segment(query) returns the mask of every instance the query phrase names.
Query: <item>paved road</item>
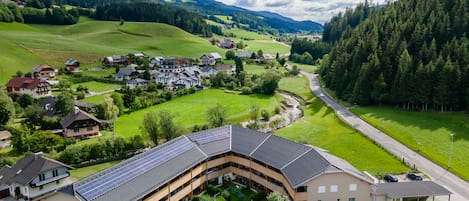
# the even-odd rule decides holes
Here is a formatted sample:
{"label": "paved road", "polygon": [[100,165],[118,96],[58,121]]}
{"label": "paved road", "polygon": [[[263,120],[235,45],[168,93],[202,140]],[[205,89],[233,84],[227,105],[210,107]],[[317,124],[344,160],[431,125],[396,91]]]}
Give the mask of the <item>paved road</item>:
{"label": "paved road", "polygon": [[452,191],[451,200],[456,201],[469,201],[469,184],[460,178],[420,155],[405,146],[359,118],[343,106],[339,104],[324,91],[320,86],[316,75],[302,71],[301,73],[310,80],[310,88],[313,93],[334,110],[337,115],[344,121],[371,139],[379,144],[385,149],[400,158],[404,158],[407,163],[411,166],[414,166],[428,176],[434,181]]}

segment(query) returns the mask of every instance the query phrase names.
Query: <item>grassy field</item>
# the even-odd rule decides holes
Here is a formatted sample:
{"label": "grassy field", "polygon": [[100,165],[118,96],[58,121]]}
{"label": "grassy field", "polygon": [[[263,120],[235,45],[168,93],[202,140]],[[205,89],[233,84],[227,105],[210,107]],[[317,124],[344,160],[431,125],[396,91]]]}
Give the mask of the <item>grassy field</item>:
{"label": "grassy field", "polygon": [[88,97],[81,100],[80,101],[96,104],[101,104],[104,100],[104,96],[108,95],[111,96],[113,94],[121,94],[116,92],[112,92],[110,93],[109,93],[101,95]]}
{"label": "grassy field", "polygon": [[80,86],[87,87],[90,92],[101,92],[111,90],[120,89],[121,87],[122,86],[117,84],[101,83],[103,82],[89,81],[91,82],[86,82],[82,83],[74,84],[70,87],[73,89],[75,89]]}
{"label": "grassy field", "polygon": [[221,20],[225,23],[227,24],[231,24],[235,22],[231,20],[232,18],[231,16],[221,15],[214,15],[215,17]]}
{"label": "grassy field", "polygon": [[167,110],[176,115],[175,122],[178,125],[184,125],[185,128],[191,128],[196,124],[201,125],[206,123],[206,110],[211,107],[215,106],[218,103],[225,105],[228,109],[228,121],[233,124],[235,124],[249,119],[249,109],[252,103],[258,104],[261,109],[266,109],[270,111],[273,111],[275,107],[279,106],[282,97],[275,95],[276,96],[256,95],[241,95],[229,93],[225,93],[223,90],[213,89],[207,89],[191,95],[187,95],[162,104],[158,105],[134,112],[130,114],[121,116],[116,123],[116,133],[127,138],[136,134],[141,134],[140,126],[143,120],[145,114],[149,111]]}
{"label": "grassy field", "polygon": [[358,116],[412,149],[416,151],[444,167],[448,166],[450,152],[451,140],[450,134],[454,133],[453,153],[450,170],[466,180],[469,180],[469,124],[469,115],[462,113],[415,112],[400,110],[401,109],[382,107],[357,107],[350,110]]}
{"label": "grassy field", "polygon": [[118,163],[122,161],[119,160],[117,161],[115,161],[103,163],[91,166],[80,168],[75,169],[70,171],[71,176],[75,178],[80,180],[86,177],[105,169]]}
{"label": "grassy field", "polygon": [[309,99],[310,104],[306,106],[304,117],[298,120],[291,126],[278,130],[276,134],[298,142],[311,144],[318,147],[328,150],[333,154],[346,160],[357,168],[362,171],[367,171],[374,175],[382,175],[388,173],[402,173],[410,170],[397,159],[387,152],[379,147],[362,135],[351,128],[340,120],[331,109],[327,107],[316,97],[311,98],[309,91],[307,87],[307,78],[299,77],[294,78],[283,78],[280,83],[280,89],[287,90],[300,95],[305,99]]}
{"label": "grassy field", "polygon": [[243,43],[248,45],[245,49],[245,50],[255,52],[257,53],[258,50],[261,50],[265,53],[272,54],[275,58],[276,53],[283,54],[289,53],[290,51],[290,46],[287,45],[283,43],[277,42],[270,40],[254,40],[250,41],[243,41]]}
{"label": "grassy field", "polygon": [[253,64],[247,64],[243,65],[244,70],[249,74],[258,74],[258,75],[268,71],[272,71],[285,72],[285,68],[281,67],[266,68],[264,67],[268,64],[261,65]]}
{"label": "grassy field", "polygon": [[315,71],[320,67],[313,65],[309,65],[305,64],[295,63],[291,61],[288,61],[288,65],[289,64],[292,66],[296,65],[299,69],[307,72],[313,73],[317,72]]}
{"label": "grassy field", "polygon": [[234,29],[229,29],[223,30],[223,33],[227,35],[230,34],[230,33],[235,35],[235,38],[243,39],[258,40],[271,40],[271,35],[255,33],[256,32],[245,31],[247,30],[236,28],[232,28]]}
{"label": "grassy field", "polygon": [[160,55],[167,57],[181,56],[192,57],[198,57],[205,52],[218,52],[224,54],[225,50],[219,48],[210,44],[208,40],[188,33],[176,27],[158,23],[147,23],[127,22],[122,26],[117,26],[118,22],[102,21],[97,21],[81,16],[79,23],[72,25],[34,25],[15,23],[6,23],[0,22],[0,61],[1,72],[0,83],[4,83],[19,70],[26,72],[37,64],[44,63],[57,67],[62,67],[67,59],[72,58],[79,60],[83,65],[95,63],[105,56],[133,53],[142,51],[151,56]]}

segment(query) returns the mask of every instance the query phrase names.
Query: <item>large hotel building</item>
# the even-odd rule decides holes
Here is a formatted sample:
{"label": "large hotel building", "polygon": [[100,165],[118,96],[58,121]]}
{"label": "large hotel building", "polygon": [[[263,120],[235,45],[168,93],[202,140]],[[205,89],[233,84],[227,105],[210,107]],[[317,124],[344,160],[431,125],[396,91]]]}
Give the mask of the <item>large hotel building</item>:
{"label": "large hotel building", "polygon": [[415,186],[428,191],[418,196],[448,195],[449,191],[432,182],[407,182],[401,186],[378,185],[369,177],[359,171],[347,162],[321,149],[307,145],[297,143],[271,134],[267,134],[235,126],[224,126],[179,137],[144,153],[140,154],[73,184],[70,191],[74,198],[83,201],[131,201],[138,200],[159,201],[168,200],[172,201],[191,200],[192,196],[202,193],[207,184],[219,185],[228,180],[257,191],[277,191],[295,201],[341,201],[400,200],[409,194],[419,193]]}

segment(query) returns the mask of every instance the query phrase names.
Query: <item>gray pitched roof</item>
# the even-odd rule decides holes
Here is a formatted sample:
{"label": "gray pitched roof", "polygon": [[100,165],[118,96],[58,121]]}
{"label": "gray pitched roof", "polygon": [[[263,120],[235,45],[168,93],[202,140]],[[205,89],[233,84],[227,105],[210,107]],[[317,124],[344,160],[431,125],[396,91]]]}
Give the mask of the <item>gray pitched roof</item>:
{"label": "gray pitched roof", "polygon": [[[150,192],[155,190],[168,181],[199,163],[212,156],[232,151],[255,159],[276,168],[281,171],[293,188],[297,188],[306,182],[327,171],[332,167],[339,172],[350,167],[345,164],[343,170],[335,166],[324,157],[319,151],[313,147],[301,144],[273,135],[235,126],[224,126],[179,137],[142,154],[138,155],[76,183],[73,188],[81,198],[88,201],[95,200],[138,200]],[[337,164],[340,168],[344,164]]]}
{"label": "gray pitched roof", "polygon": [[62,167],[66,167],[70,169],[73,168],[60,162],[55,160],[43,157],[41,152],[37,153],[32,153],[18,161],[11,167],[6,166],[0,170],[0,175],[2,176],[0,180],[0,184],[6,184],[17,183],[21,185],[25,185],[32,181],[38,174],[44,172],[58,168]]}
{"label": "gray pitched roof", "polygon": [[376,190],[376,195],[385,195],[389,198],[396,198],[415,197],[419,196],[419,197],[443,195],[448,195],[452,193],[442,186],[432,181],[418,181],[416,182],[409,182],[387,183],[381,183],[377,185]]}
{"label": "gray pitched roof", "polygon": [[75,110],[63,118],[60,122],[61,126],[64,128],[66,128],[71,125],[74,121],[90,119],[95,121],[99,123],[101,121],[99,120],[93,116],[77,108],[75,108]]}

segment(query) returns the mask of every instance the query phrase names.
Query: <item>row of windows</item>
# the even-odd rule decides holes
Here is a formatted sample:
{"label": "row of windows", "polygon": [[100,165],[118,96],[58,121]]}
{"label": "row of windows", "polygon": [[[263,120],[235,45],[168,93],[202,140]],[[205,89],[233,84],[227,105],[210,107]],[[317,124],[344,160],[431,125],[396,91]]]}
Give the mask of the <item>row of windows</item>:
{"label": "row of windows", "polygon": [[[329,192],[338,192],[338,185],[330,185],[329,190],[330,188]],[[352,192],[357,190],[357,184],[349,184],[349,191]],[[318,193],[325,193],[326,191],[326,186],[319,186],[318,189]]]}
{"label": "row of windows", "polygon": [[[80,128],[74,128],[74,132],[77,133],[81,132],[80,131]],[[88,131],[93,131],[93,127],[87,127],[87,131],[90,132]]]}

